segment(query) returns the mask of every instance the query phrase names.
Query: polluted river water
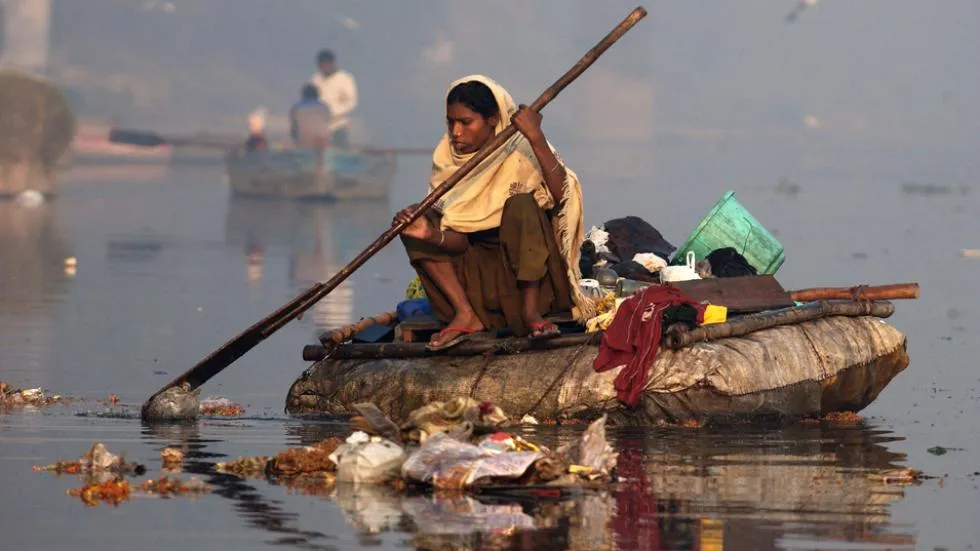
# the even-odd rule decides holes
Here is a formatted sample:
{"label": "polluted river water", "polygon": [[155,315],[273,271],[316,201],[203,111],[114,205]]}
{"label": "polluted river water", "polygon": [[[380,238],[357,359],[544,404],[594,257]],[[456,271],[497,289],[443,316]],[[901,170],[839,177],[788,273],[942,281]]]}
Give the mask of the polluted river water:
{"label": "polluted river water", "polygon": [[[349,433],[347,426],[283,415],[285,390],[305,367],[299,352],[320,331],[392,307],[412,275],[400,248],[389,246],[301,320],[293,322],[206,385],[202,396],[221,395],[243,405],[245,413],[236,418],[206,417],[189,426],[143,426],[137,417],[141,400],[227,338],[282,304],[311,282],[326,279],[384,229],[395,209],[415,198],[414,173],[425,173],[425,159],[403,162],[389,203],[299,204],[243,200],[229,195],[218,166],[173,166],[149,177],[74,181],[67,171],[60,197],[36,207],[0,202],[0,378],[17,388],[40,387],[71,399],[50,407],[0,410],[0,508],[5,546],[13,549],[227,547],[254,549],[278,546],[317,549],[387,548],[852,549],[971,549],[978,534],[980,454],[976,448],[980,374],[976,369],[980,307],[974,288],[979,264],[959,252],[978,243],[952,242],[948,236],[977,236],[978,204],[972,185],[937,191],[912,189],[890,173],[898,168],[892,153],[889,171],[877,171],[869,159],[811,168],[809,180],[789,187],[776,168],[744,178],[759,184],[735,187],[740,201],[782,241],[788,256],[778,278],[785,288],[916,281],[923,287],[920,300],[899,302],[891,323],[908,335],[911,363],[855,422],[846,420],[778,427],[609,429],[625,482],[617,488],[554,500],[479,500],[469,497],[402,496],[381,488],[336,488],[325,495],[264,481],[216,474],[214,464],[241,456],[263,455]],[[614,182],[624,196],[649,197],[649,206],[622,211],[622,202],[597,192],[588,198],[587,224],[626,214],[642,215],[677,244],[729,185],[708,176],[735,157],[751,161],[749,152],[730,151],[693,164],[694,155],[683,148]],[[138,494],[117,506],[87,507],[65,492],[81,484],[75,476],[32,472],[32,466],[81,457],[95,441],[148,467],[147,478],[159,474],[161,449],[172,446],[185,451],[184,471],[212,484],[213,492],[196,498],[155,499]],[[518,428],[524,437],[550,445],[576,437],[581,427]],[[907,467],[934,477],[915,484],[884,483],[880,478]],[[914,174],[917,158],[906,155],[897,162]],[[648,187],[649,176],[682,185]],[[586,184],[600,177],[594,168],[581,171]],[[591,153],[569,147],[569,158]]]}

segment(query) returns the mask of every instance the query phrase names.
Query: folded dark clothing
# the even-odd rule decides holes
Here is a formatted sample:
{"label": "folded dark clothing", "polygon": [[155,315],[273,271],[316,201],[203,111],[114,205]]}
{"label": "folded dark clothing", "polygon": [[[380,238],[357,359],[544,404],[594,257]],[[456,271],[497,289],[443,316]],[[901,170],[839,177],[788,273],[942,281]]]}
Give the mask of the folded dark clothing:
{"label": "folded dark clothing", "polygon": [[665,259],[669,258],[676,249],[673,245],[666,241],[660,232],[641,218],[634,216],[628,216],[608,221],[604,225],[604,229],[609,235],[607,246],[611,252],[624,261],[632,260],[636,253],[653,253]]}
{"label": "folded dark clothing", "polygon": [[611,266],[618,276],[624,278],[638,281],[655,282],[659,282],[659,279],[650,272],[641,264],[631,260],[626,262],[622,262]]}
{"label": "folded dark clothing", "polygon": [[712,274],[717,277],[735,277],[757,275],[757,270],[739,253],[733,247],[727,247],[714,250],[705,258],[710,262]]}
{"label": "folded dark clothing", "polygon": [[596,248],[593,242],[587,239],[583,243],[580,250],[580,255],[579,266],[582,278],[590,279],[594,277],[594,268],[598,260]]}

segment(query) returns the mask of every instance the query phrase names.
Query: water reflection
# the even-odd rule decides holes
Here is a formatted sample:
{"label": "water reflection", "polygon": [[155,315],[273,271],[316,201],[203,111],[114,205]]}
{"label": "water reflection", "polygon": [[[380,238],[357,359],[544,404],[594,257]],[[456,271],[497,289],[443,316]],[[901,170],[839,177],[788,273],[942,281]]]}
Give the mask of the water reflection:
{"label": "water reflection", "polygon": [[[385,228],[391,216],[388,203],[384,201],[334,203],[270,201],[238,197],[231,197],[226,222],[226,243],[242,250],[245,258],[245,278],[254,288],[258,288],[268,267],[267,260],[287,256],[288,279],[291,287],[296,290],[304,289],[317,282],[325,281],[335,274]],[[349,279],[310,309],[310,316],[317,331],[332,328],[353,322],[355,283]]]}
{"label": "water reflection", "polygon": [[157,162],[136,163],[118,162],[95,162],[75,161],[70,165],[62,168],[58,176],[66,182],[92,184],[102,184],[114,182],[136,183],[141,182],[157,182],[168,179],[171,175],[171,168],[169,164]]}
{"label": "water reflection", "polygon": [[[900,467],[905,455],[889,451],[887,443],[901,439],[886,431],[862,427],[797,426],[778,430],[751,428],[613,432],[620,454],[618,473],[627,481],[607,492],[591,492],[558,500],[523,499],[513,496],[405,496],[383,488],[364,488],[354,492],[341,486],[329,497],[343,509],[349,524],[367,536],[389,531],[412,533],[407,544],[418,549],[661,549],[746,550],[811,547],[818,541],[842,548],[871,545],[913,549],[917,541],[909,526],[891,524],[891,506],[905,495],[901,487],[874,481],[869,476]],[[336,428],[310,424],[292,427],[289,432],[307,444],[335,434]],[[531,437],[550,445],[571,436],[565,431],[539,432]]]}
{"label": "water reflection", "polygon": [[336,547],[318,542],[330,537],[319,531],[303,530],[299,528],[300,514],[285,511],[282,501],[265,497],[257,488],[257,484],[267,484],[216,472],[215,467],[216,462],[228,459],[227,455],[207,450],[209,445],[218,444],[220,440],[202,438],[198,422],[193,424],[143,425],[143,436],[158,452],[167,447],[175,447],[184,452],[183,471],[199,477],[213,487],[213,494],[232,501],[232,506],[236,514],[244,520],[247,525],[261,531],[273,533],[276,537],[267,543],[315,550],[336,551]]}
{"label": "water reflection", "polygon": [[0,201],[0,348],[10,351],[21,351],[20,355],[13,358],[19,364],[2,366],[6,377],[13,378],[11,372],[18,368],[35,367],[37,353],[52,345],[52,324],[56,313],[49,305],[65,294],[70,278],[75,275],[77,267],[66,261],[72,256],[64,231],[56,216],[54,205],[48,202],[35,207],[25,207],[12,202]]}

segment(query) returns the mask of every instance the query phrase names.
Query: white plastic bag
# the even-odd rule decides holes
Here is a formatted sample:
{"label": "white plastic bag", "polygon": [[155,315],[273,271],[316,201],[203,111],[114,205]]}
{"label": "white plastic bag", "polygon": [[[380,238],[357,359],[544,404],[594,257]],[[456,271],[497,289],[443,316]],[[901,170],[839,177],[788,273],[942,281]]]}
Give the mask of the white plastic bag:
{"label": "white plastic bag", "polygon": [[523,475],[542,454],[535,452],[502,452],[483,448],[456,440],[443,433],[438,433],[426,440],[419,449],[412,453],[402,465],[402,476],[407,479],[430,484],[438,489],[464,489],[485,478],[516,479]]}
{"label": "white plastic bag", "polygon": [[665,283],[667,282],[682,281],[701,279],[695,269],[695,255],[693,251],[689,251],[686,256],[686,264],[679,266],[669,266],[661,269],[660,272],[661,281]]}
{"label": "white plastic bag", "polygon": [[370,483],[380,482],[396,476],[406,456],[404,450],[397,444],[379,437],[373,437],[366,441],[361,438],[355,438],[353,434],[344,445],[338,447],[329,458],[337,464],[337,482]]}

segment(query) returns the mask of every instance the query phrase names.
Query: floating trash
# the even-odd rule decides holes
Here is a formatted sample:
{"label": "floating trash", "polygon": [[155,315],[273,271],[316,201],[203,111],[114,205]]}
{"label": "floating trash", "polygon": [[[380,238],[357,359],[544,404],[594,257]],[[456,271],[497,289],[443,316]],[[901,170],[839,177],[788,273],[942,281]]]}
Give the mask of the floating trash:
{"label": "floating trash", "polygon": [[265,473],[266,466],[269,460],[269,456],[256,456],[254,457],[240,457],[230,462],[218,462],[215,467],[217,472],[224,474],[232,474],[242,478],[251,477],[262,477]]}
{"label": "floating trash", "polygon": [[184,457],[184,453],[179,449],[168,447],[161,451],[161,457],[164,469],[179,470],[181,466]]}
{"label": "floating trash", "polygon": [[139,485],[138,489],[146,494],[155,495],[165,498],[176,496],[187,496],[194,497],[206,493],[210,493],[211,489],[209,485],[196,477],[192,477],[189,481],[185,482],[165,475],[156,480],[151,479],[145,481]]}
{"label": "floating trash", "polygon": [[909,468],[901,468],[899,469],[891,469],[876,473],[869,473],[869,479],[883,484],[890,485],[894,484],[899,485],[905,485],[918,482],[925,478],[929,478],[920,471]]}
{"label": "floating trash", "polygon": [[336,471],[337,465],[331,457],[343,442],[338,438],[330,438],[312,446],[299,448],[291,448],[281,452],[269,460],[266,470],[271,474],[282,476],[294,476]]}
{"label": "floating trash", "polygon": [[78,497],[86,506],[98,506],[100,502],[118,506],[121,502],[129,500],[132,490],[131,484],[124,480],[110,480],[99,483],[89,483],[79,488],[73,488],[66,491],[67,495]]}
{"label": "floating trash", "polygon": [[239,416],[244,414],[244,407],[226,398],[213,396],[201,401],[200,406],[200,414],[208,416],[217,416],[230,417]]}
{"label": "floating trash", "polygon": [[95,474],[106,473],[118,475],[132,474],[141,475],[145,473],[145,466],[135,462],[126,462],[123,456],[110,453],[101,442],[97,442],[81,458],[75,461],[60,460],[52,464],[41,466],[33,466],[33,472],[53,472],[57,474]]}
{"label": "floating trash", "polygon": [[49,406],[60,402],[65,399],[59,395],[47,396],[41,387],[26,389],[15,389],[5,382],[0,381],[0,409],[28,406],[38,407]]}

